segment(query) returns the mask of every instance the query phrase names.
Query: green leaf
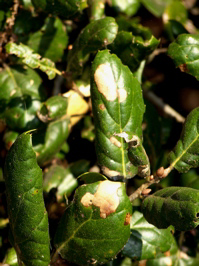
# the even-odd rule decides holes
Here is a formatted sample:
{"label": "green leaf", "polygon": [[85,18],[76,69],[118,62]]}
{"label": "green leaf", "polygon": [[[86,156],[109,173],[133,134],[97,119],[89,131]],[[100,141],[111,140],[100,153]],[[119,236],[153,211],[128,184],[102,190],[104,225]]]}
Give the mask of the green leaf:
{"label": "green leaf", "polygon": [[39,120],[36,115],[37,110],[40,108],[41,101],[45,99],[45,93],[44,88],[41,83],[41,79],[39,75],[33,70],[27,67],[23,67],[19,65],[18,66],[6,67],[0,74],[0,113],[5,117],[7,126],[14,130],[23,130],[36,128],[40,124]]}
{"label": "green leaf", "polygon": [[158,17],[160,17],[163,13],[167,5],[168,5],[173,1],[171,0],[141,0],[141,2],[145,7],[146,8],[154,15]]}
{"label": "green leaf", "polygon": [[53,96],[49,98],[48,99],[48,100],[41,105],[40,111],[37,112],[37,114],[39,118],[42,122],[48,122],[51,120],[57,119],[65,115],[66,115],[67,109],[67,103],[68,101],[66,97],[58,96]]}
{"label": "green leaf", "polygon": [[34,7],[40,11],[41,10],[45,11],[49,13],[49,12],[55,15],[58,15],[64,18],[69,18],[74,16],[78,14],[77,13],[87,6],[85,0],[42,0],[31,0]]}
{"label": "green leaf", "polygon": [[102,18],[106,15],[104,15],[105,4],[105,0],[88,0],[88,4],[90,8],[90,20],[97,20]]}
{"label": "green leaf", "polygon": [[99,173],[93,172],[89,172],[85,173],[79,176],[78,179],[79,179],[85,183],[88,184],[94,183],[95,182],[107,180],[107,178],[103,175]]}
{"label": "green leaf", "polygon": [[88,160],[82,159],[83,160],[79,160],[69,165],[71,166],[69,166],[71,173],[72,171],[72,173],[76,178],[80,176],[82,174],[88,171],[90,167],[90,162]]}
{"label": "green leaf", "polygon": [[12,131],[6,131],[3,137],[4,144],[7,150],[11,149],[10,148],[17,138],[19,134],[18,132]]}
{"label": "green leaf", "polygon": [[157,254],[162,253],[167,251],[171,248],[171,244],[173,240],[173,236],[170,231],[170,228],[166,229],[160,229],[148,223],[143,216],[144,215],[136,210],[133,214],[131,222],[131,234],[129,240],[122,251],[123,255],[130,258],[134,260],[141,260],[155,258]]}
{"label": "green leaf", "polygon": [[142,209],[144,216],[148,222],[154,225],[159,228],[166,228],[171,225],[175,226],[175,230],[184,231],[190,230],[196,227],[199,223],[199,191],[195,189],[183,187],[169,187],[158,191],[144,200],[142,204]]}
{"label": "green leaf", "polygon": [[186,22],[188,18],[188,12],[186,8],[182,2],[178,0],[174,0],[176,1],[172,1],[167,7],[163,15],[163,20],[164,22],[168,22],[170,20],[174,20],[179,22],[184,25]]}
{"label": "green leaf", "polygon": [[140,6],[140,0],[122,0],[124,1],[116,0],[112,0],[111,3],[111,7],[113,8],[119,12],[121,12],[125,14],[130,17],[131,16],[135,15],[137,12]]}
{"label": "green leaf", "polygon": [[[40,54],[42,57],[46,57],[54,62],[56,62],[61,59],[61,58],[68,43],[68,37],[64,26],[59,18],[48,17],[45,22],[44,26],[38,31],[28,36],[28,40],[24,43],[28,46],[36,53]],[[20,41],[23,42],[23,39]]]}
{"label": "green leaf", "polygon": [[168,54],[172,59],[177,68],[178,66],[182,72],[185,72],[193,76],[199,81],[199,34],[180,34],[174,42],[170,44],[168,50]]}
{"label": "green leaf", "polygon": [[92,65],[91,82],[91,94],[93,111],[96,134],[96,151],[99,164],[102,168],[103,173],[107,176],[111,178],[118,176],[122,176],[125,178],[131,178],[136,175],[138,171],[137,167],[131,164],[128,157],[128,144],[124,142],[123,138],[116,135],[124,132],[128,132],[142,139],[142,130],[141,125],[144,111],[145,111],[140,84],[127,67],[123,65],[116,55],[112,55],[107,51],[109,50],[99,51]]}
{"label": "green leaf", "polygon": [[178,36],[179,35],[184,33],[188,33],[188,32],[183,25],[179,22],[175,20],[169,20],[168,23],[165,24],[165,30],[168,37],[170,41],[174,41]]}
{"label": "green leaf", "polygon": [[103,263],[107,262],[116,256],[116,255],[122,248],[127,241],[130,235],[130,216],[132,212],[132,207],[125,191],[125,183],[113,182],[106,180],[79,187],[76,191],[74,199],[72,203],[66,210],[62,218],[57,230],[54,241],[55,246],[57,249],[55,256],[59,253],[65,259],[71,262],[81,265],[88,265],[88,263]]}
{"label": "green leaf", "polygon": [[46,58],[42,58],[41,60],[41,56],[39,54],[33,53],[34,51],[30,48],[22,43],[18,45],[14,43],[9,43],[6,45],[6,49],[7,53],[12,54],[14,54],[20,58],[24,59],[22,61],[22,62],[30,67],[34,69],[36,68],[40,68],[39,69],[47,74],[49,79],[53,79],[56,75],[56,74],[61,75],[61,72],[56,69],[55,66],[54,62]]}
{"label": "green leaf", "polygon": [[187,117],[184,124],[180,139],[174,149],[169,155],[169,161],[171,165],[170,166],[172,169],[173,167],[176,169],[180,172],[183,173],[187,172],[190,168],[195,168],[199,166],[199,107],[191,111],[189,115]]}
{"label": "green leaf", "polygon": [[11,266],[18,266],[17,256],[16,252],[14,248],[10,248],[7,252],[5,258],[3,262],[4,263]]}
{"label": "green leaf", "polygon": [[114,41],[109,47],[112,53],[114,53],[122,60],[123,64],[127,65],[130,69],[132,72],[136,71],[142,61],[156,49],[159,44],[160,41],[158,40],[153,36],[148,40],[144,41],[139,35],[139,37],[133,36],[131,32],[121,31],[117,34],[117,35],[116,39]]}
{"label": "green leaf", "polygon": [[86,56],[93,52],[95,52],[105,47],[109,44],[112,43],[116,36],[118,28],[114,18],[110,17],[106,17],[95,21],[95,20],[91,22],[81,31],[78,37],[73,45],[73,49],[69,51],[67,60],[68,62],[68,71],[77,72],[75,73],[81,74],[78,72],[82,70],[83,62],[84,61]]}
{"label": "green leaf", "polygon": [[81,132],[81,137],[85,139],[88,139],[90,141],[94,141],[95,137],[95,130],[93,122],[91,116],[87,116],[85,117],[84,118],[84,127]]}
{"label": "green leaf", "polygon": [[180,184],[185,187],[190,187],[196,189],[198,189],[199,191],[199,176],[197,172],[195,172],[197,171],[193,169],[189,171],[190,172],[185,173],[180,176]]}
{"label": "green leaf", "polygon": [[68,118],[63,118],[65,119],[60,119],[55,121],[48,124],[47,128],[37,132],[33,134],[33,148],[37,154],[37,160],[39,165],[42,165],[47,162],[50,161],[61,148],[63,144],[66,140],[68,136],[69,132],[69,127],[68,129],[69,122]]}
{"label": "green leaf", "polygon": [[170,250],[169,251],[170,255],[168,257],[168,254],[164,254],[164,256],[159,257],[155,259],[147,260],[146,265],[147,266],[166,266],[170,265],[181,266],[197,266],[199,263],[199,259],[197,258],[191,257],[189,256],[185,253],[179,250],[178,251],[178,246],[175,240],[175,238],[173,242],[172,240],[172,245]]}
{"label": "green leaf", "polygon": [[69,197],[78,185],[78,183],[77,181],[72,174],[70,170],[71,169],[65,169],[64,167],[57,165],[52,165],[45,174],[44,177],[44,181],[43,188],[45,192],[50,192],[51,189],[56,189],[56,197],[58,201],[62,201],[65,198]]}
{"label": "green leaf", "polygon": [[43,193],[43,184],[42,171],[38,165],[36,159],[36,155],[32,148],[31,134],[28,132],[19,136],[9,151],[5,163],[5,179],[7,199],[8,211],[11,229],[14,241],[14,246],[17,253],[18,259],[20,265],[35,266],[48,266],[50,259],[50,242],[48,232],[48,216],[44,206]]}

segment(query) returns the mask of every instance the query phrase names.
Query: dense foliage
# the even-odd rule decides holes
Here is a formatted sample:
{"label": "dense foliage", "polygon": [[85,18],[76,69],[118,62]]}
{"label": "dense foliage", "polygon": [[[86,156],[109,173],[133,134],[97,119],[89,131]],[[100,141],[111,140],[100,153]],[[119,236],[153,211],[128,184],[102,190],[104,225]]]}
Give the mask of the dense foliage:
{"label": "dense foliage", "polygon": [[43,266],[104,264],[108,266],[115,265],[144,265],[148,266],[189,265],[199,265],[198,225],[199,221],[199,102],[198,84],[199,76],[199,38],[198,23],[199,7],[197,1],[161,0],[0,0],[0,136],[0,261],[2,266]]}

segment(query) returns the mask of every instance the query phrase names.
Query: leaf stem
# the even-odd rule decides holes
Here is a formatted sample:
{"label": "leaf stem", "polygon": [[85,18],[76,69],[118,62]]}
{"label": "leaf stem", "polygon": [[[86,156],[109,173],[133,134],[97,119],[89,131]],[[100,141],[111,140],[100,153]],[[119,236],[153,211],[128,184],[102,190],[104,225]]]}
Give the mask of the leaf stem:
{"label": "leaf stem", "polygon": [[142,194],[147,195],[151,190],[147,188],[153,184],[158,183],[164,178],[166,178],[173,168],[172,166],[167,167],[169,168],[164,169],[164,167],[160,167],[156,172],[154,175],[149,175],[151,176],[146,177],[147,182],[143,184],[135,191],[129,196],[130,201],[132,202]]}

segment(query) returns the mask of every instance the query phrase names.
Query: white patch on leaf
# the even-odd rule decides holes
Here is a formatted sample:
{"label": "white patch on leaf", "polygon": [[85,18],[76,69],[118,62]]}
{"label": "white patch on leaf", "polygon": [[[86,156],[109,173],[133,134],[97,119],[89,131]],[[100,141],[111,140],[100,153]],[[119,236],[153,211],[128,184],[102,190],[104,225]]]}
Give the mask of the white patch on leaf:
{"label": "white patch on leaf", "polygon": [[110,101],[114,101],[117,97],[117,84],[116,84],[112,70],[110,66],[110,64],[106,63],[107,64],[102,64],[98,66],[94,74],[94,79],[98,89],[100,93],[102,93],[107,100]]}
{"label": "white patch on leaf", "polygon": [[118,190],[121,186],[121,182],[114,182],[107,180],[100,182],[100,183],[95,194],[92,194],[88,192],[81,198],[81,203],[86,207],[93,205],[100,208],[100,217],[105,219],[110,214],[115,212],[120,202],[119,197],[117,193]]}

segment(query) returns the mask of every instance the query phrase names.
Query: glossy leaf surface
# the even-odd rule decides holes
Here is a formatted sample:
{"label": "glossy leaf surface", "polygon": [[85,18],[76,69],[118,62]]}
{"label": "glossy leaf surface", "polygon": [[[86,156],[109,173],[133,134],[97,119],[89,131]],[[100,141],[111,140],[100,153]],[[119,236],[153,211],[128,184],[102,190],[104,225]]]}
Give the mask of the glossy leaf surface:
{"label": "glossy leaf surface", "polygon": [[56,95],[58,96],[53,96],[49,98],[48,99],[48,100],[41,105],[41,109],[40,110],[37,114],[41,121],[46,122],[50,121],[51,120],[57,119],[65,115],[66,115],[67,109],[67,98],[65,97],[60,96]]}
{"label": "glossy leaf surface", "polygon": [[86,265],[95,262],[104,263],[115,257],[127,241],[130,235],[130,216],[132,212],[132,207],[125,191],[125,183],[113,182],[107,180],[105,181],[101,181],[79,187],[76,191],[74,199],[71,205],[66,210],[62,218],[57,230],[54,241],[58,253],[64,258],[71,262],[81,265]]}
{"label": "glossy leaf surface", "polygon": [[177,144],[173,151],[169,154],[169,162],[171,163],[171,167],[173,167],[179,171],[179,172],[183,173],[187,172],[190,168],[195,168],[199,166],[199,108],[195,108],[187,117],[181,134],[180,139]]}
{"label": "glossy leaf surface", "polygon": [[36,128],[39,124],[39,120],[36,115],[36,112],[40,107],[41,102],[39,101],[45,100],[45,93],[44,88],[41,83],[41,79],[37,73],[33,70],[27,67],[23,67],[19,65],[18,66],[8,67],[0,73],[0,88],[1,86],[0,95],[0,113],[5,117],[6,123],[8,127],[14,130],[20,130],[31,129]]}
{"label": "glossy leaf surface", "polygon": [[74,16],[75,15],[80,11],[81,11],[82,7],[86,7],[86,2],[83,0],[31,0],[36,9],[45,11],[49,13],[49,12],[53,14],[58,15],[65,18],[69,18]]}
{"label": "glossy leaf surface", "polygon": [[122,0],[124,1],[116,0],[112,0],[111,5],[116,11],[121,12],[125,14],[130,17],[131,16],[133,16],[138,10],[140,6],[140,0]]}
{"label": "glossy leaf surface", "polygon": [[153,224],[159,228],[166,228],[171,225],[175,226],[175,230],[184,231],[190,230],[196,227],[199,223],[198,212],[199,214],[199,191],[195,189],[183,187],[170,187],[159,190],[145,199],[142,204],[142,209],[144,216],[148,222]]}
{"label": "glossy leaf surface", "polygon": [[132,216],[131,225],[131,234],[129,240],[122,251],[123,255],[130,258],[134,260],[140,260],[156,258],[157,254],[165,252],[169,250],[171,246],[172,240],[173,242],[173,237],[170,231],[170,228],[166,229],[159,229],[153,225],[148,223],[145,219],[142,213],[135,211]]}
{"label": "glossy leaf surface", "polygon": [[54,62],[47,58],[42,58],[41,60],[41,56],[38,54],[34,53],[34,52],[32,49],[25,45],[21,43],[22,44],[18,45],[14,43],[9,43],[6,45],[6,49],[7,53],[12,54],[14,54],[21,58],[22,58],[22,62],[34,69],[36,68],[40,68],[39,69],[47,74],[49,79],[53,79],[56,75],[58,72],[55,66]]}
{"label": "glossy leaf surface", "polygon": [[36,159],[36,155],[32,148],[31,137],[30,133],[24,133],[18,137],[8,153],[5,164],[5,178],[7,199],[9,219],[14,242],[14,246],[18,256],[19,264],[29,266],[48,266],[50,259],[50,242],[48,232],[48,216],[44,206],[43,193],[43,184],[42,171],[38,165]]}
{"label": "glossy leaf surface", "polygon": [[79,179],[84,182],[84,183],[89,184],[100,181],[106,180],[107,178],[103,175],[99,174],[101,173],[92,172],[88,172],[86,173],[85,173],[79,176],[78,179]]}
{"label": "glossy leaf surface", "polygon": [[73,49],[69,51],[68,56],[68,71],[76,72],[79,74],[78,72],[82,69],[83,62],[86,56],[89,54],[105,47],[109,44],[112,43],[116,36],[118,28],[114,18],[110,17],[106,17],[98,20],[97,21],[93,21],[84,28],[80,33],[78,37],[73,45]]}
{"label": "glossy leaf surface", "polygon": [[63,144],[66,140],[68,136],[69,132],[68,125],[69,125],[69,121],[66,117],[65,119],[60,119],[55,121],[48,124],[47,128],[41,131],[34,133],[33,138],[33,148],[37,154],[37,160],[39,165],[42,165],[52,159],[55,155],[61,148]]}
{"label": "glossy leaf surface", "polygon": [[149,39],[145,41],[139,36],[133,36],[131,32],[121,31],[117,34],[117,36],[113,43],[109,46],[110,50],[114,53],[122,60],[123,64],[127,65],[131,70],[132,72],[136,71],[140,64],[142,60],[143,60],[156,49],[159,43],[159,41],[153,36]]}
{"label": "glossy leaf surface", "polygon": [[127,131],[134,135],[135,135],[142,139],[142,132],[141,125],[144,111],[145,111],[140,84],[127,67],[123,65],[116,55],[112,55],[107,51],[109,50],[99,51],[92,65],[91,88],[91,92],[94,120],[96,131],[96,151],[99,165],[101,166],[104,174],[111,178],[118,176],[122,176],[125,178],[130,178],[137,174],[138,168],[131,164],[128,157],[128,145],[123,138],[116,135]]}
{"label": "glossy leaf surface", "polygon": [[45,57],[53,61],[54,62],[56,62],[61,59],[68,42],[68,37],[64,26],[61,20],[57,18],[50,18],[48,17],[45,22],[44,26],[38,31],[30,35],[27,42],[25,42],[30,48],[34,50],[34,52],[39,54],[43,57]]}
{"label": "glossy leaf surface", "polygon": [[182,72],[185,72],[193,76],[199,81],[199,34],[182,34],[178,36],[178,37],[174,42],[170,44],[168,50],[168,54],[172,59],[177,67],[179,67]]}

